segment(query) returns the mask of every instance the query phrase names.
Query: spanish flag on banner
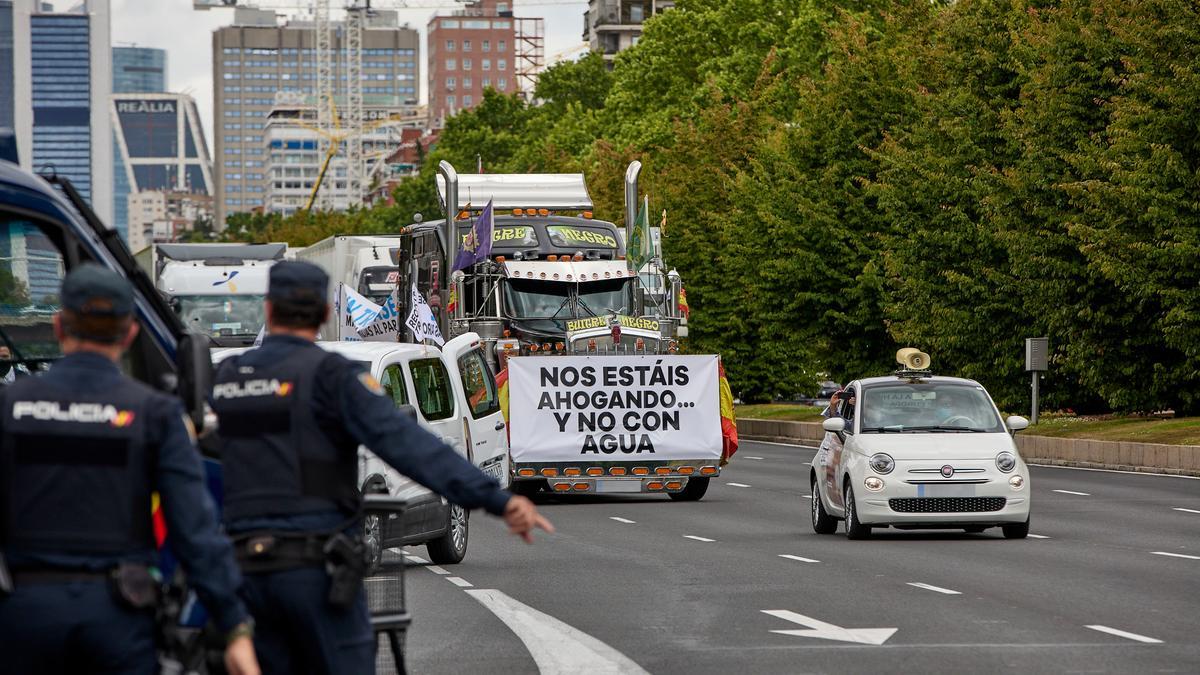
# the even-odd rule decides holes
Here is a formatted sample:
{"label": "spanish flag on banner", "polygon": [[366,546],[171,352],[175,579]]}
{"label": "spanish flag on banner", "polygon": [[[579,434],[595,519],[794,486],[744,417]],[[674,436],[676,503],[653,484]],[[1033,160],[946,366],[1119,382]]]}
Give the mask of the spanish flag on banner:
{"label": "spanish flag on banner", "polygon": [[684,318],[689,318],[690,314],[690,307],[689,307],[686,295],[686,290],[681,284],[678,300],[678,309]]}
{"label": "spanish flag on banner", "polygon": [[152,524],[155,541],[158,548],[162,548],[167,535],[167,529],[164,516],[162,510],[161,500],[158,492],[154,492],[151,496]]}
{"label": "spanish flag on banner", "polygon": [[458,301],[457,284],[451,283],[449,297],[446,308],[446,311],[448,315],[452,314],[457,307]]}
{"label": "spanish flag on banner", "polygon": [[502,414],[506,424],[506,430],[509,435],[509,439],[511,442],[511,426],[509,423],[509,400],[508,373],[506,367],[496,377],[497,393]]}
{"label": "spanish flag on banner", "polygon": [[733,402],[733,396],[722,363],[718,361],[720,411],[722,435],[722,455],[721,466],[725,465],[737,450],[739,445]]}

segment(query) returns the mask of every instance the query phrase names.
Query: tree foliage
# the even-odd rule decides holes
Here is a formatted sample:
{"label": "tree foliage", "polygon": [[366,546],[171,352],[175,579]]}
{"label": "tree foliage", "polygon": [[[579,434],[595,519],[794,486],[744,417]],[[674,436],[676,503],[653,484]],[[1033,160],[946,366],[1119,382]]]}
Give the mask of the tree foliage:
{"label": "tree foliage", "polygon": [[599,216],[621,222],[624,168],[632,158],[643,161],[642,184],[655,213],[666,209],[665,257],[684,277],[692,309],[690,351],[722,353],[735,391],[748,401],[806,392],[823,373],[844,380],[889,371],[893,349],[913,344],[933,354],[938,371],[976,378],[1008,409],[1022,408],[1028,396],[1022,344],[1025,337],[1049,336],[1052,364],[1042,389],[1051,405],[1096,410],[1200,410],[1200,272],[1191,263],[1200,251],[1200,143],[1194,112],[1200,107],[1200,10],[1188,0],[965,0],[915,3],[902,0],[679,0],[675,8],[649,20],[639,44],[619,55],[611,71],[597,54],[543,72],[532,103],[489,91],[480,106],[451,118],[417,176],[397,189],[395,207],[293,217],[237,216],[248,237],[306,243],[336,231],[394,231],[418,212],[437,218],[436,166],[443,159],[465,172],[583,171]]}

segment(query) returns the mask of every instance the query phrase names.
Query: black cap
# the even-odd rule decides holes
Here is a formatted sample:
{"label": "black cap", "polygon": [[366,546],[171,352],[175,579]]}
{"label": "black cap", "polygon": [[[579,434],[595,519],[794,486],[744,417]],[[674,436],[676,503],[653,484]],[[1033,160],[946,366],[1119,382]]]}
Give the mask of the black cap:
{"label": "black cap", "polygon": [[134,307],[133,291],[129,282],[113,271],[94,263],[85,263],[66,274],[62,284],[61,297],[62,307],[79,314],[88,315],[121,317],[132,314]]}
{"label": "black cap", "polygon": [[273,300],[310,301],[318,300],[323,303],[327,302],[327,296],[329,277],[321,268],[311,263],[298,261],[282,261],[272,266],[269,273],[268,299]]}

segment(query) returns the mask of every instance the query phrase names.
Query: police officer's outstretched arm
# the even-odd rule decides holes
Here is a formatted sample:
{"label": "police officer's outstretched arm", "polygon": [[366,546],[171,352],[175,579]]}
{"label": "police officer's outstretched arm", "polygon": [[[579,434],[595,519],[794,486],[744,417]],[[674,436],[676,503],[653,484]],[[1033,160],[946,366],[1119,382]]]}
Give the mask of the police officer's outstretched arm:
{"label": "police officer's outstretched arm", "polygon": [[160,422],[150,426],[161,434],[150,441],[159,449],[156,480],[170,537],[169,542],[187,572],[189,585],[194,588],[222,634],[227,636],[226,667],[230,673],[252,675],[259,672],[250,637],[248,612],[237,595],[242,579],[234,558],[231,544],[219,529],[215,506],[207,490],[199,452],[195,445],[192,431],[181,404],[175,399],[160,396],[152,413]]}
{"label": "police officer's outstretched arm", "polygon": [[533,529],[540,528],[548,532],[554,531],[550,522],[539,514],[531,501],[501,489],[497,483],[439,439],[399,412],[374,381],[356,366],[346,361],[330,359],[341,372],[329,374],[340,384],[339,402],[347,430],[362,444],[399,471],[464,508],[483,508],[494,515],[503,516],[511,532],[531,542]]}

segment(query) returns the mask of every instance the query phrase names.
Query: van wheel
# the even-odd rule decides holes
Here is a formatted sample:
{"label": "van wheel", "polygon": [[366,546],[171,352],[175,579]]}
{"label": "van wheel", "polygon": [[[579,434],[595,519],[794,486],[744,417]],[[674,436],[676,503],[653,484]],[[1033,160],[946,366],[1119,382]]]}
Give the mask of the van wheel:
{"label": "van wheel", "polygon": [[871,527],[867,525],[863,525],[858,519],[853,490],[847,480],[845,487],[845,508],[846,512],[845,525],[845,529],[847,538],[853,540],[861,540],[870,538],[871,534]]}
{"label": "van wheel", "polygon": [[832,534],[836,532],[837,526],[837,519],[827,513],[824,507],[816,477],[814,476],[810,480],[811,498],[811,508],[812,526],[815,533],[822,534]]}
{"label": "van wheel", "polygon": [[1024,539],[1028,536],[1030,527],[1030,520],[1028,519],[1022,523],[1011,523],[1002,525],[1003,536],[1007,539]]}
{"label": "van wheel", "polygon": [[363,520],[363,537],[367,560],[368,569],[367,574],[369,576],[379,569],[382,563],[383,547],[383,528],[380,516],[376,515],[368,515]]}
{"label": "van wheel", "polygon": [[469,513],[459,505],[451,505],[448,514],[448,526],[444,535],[427,543],[427,551],[432,562],[439,565],[456,564],[464,560],[467,549],[469,529]]}
{"label": "van wheel", "polygon": [[677,501],[699,501],[705,494],[709,486],[710,481],[709,477],[690,478],[688,483],[681,491],[668,494],[671,499]]}

